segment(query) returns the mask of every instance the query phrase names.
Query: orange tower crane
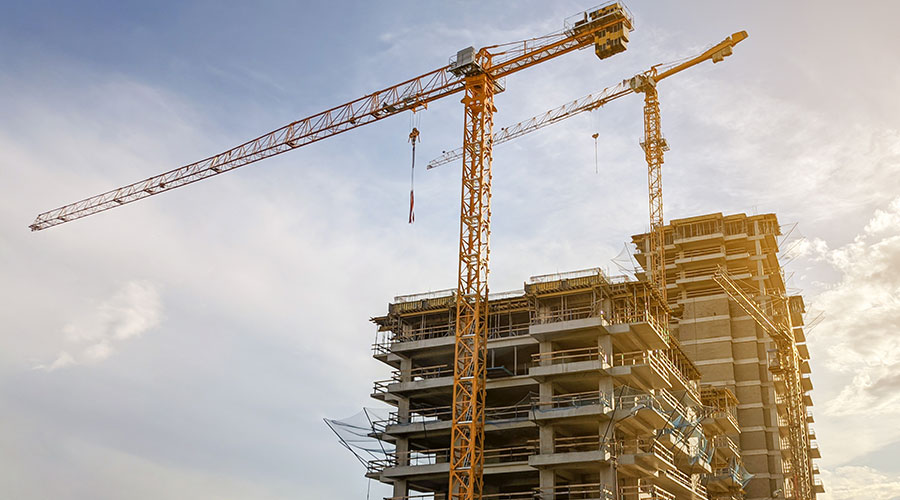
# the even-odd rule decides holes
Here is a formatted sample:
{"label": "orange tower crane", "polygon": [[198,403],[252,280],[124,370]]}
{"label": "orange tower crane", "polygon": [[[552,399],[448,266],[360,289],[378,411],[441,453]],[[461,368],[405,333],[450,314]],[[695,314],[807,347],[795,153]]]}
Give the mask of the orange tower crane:
{"label": "orange tower crane", "polygon": [[30,226],[34,232],[116,207],[238,168],[400,113],[424,108],[430,102],[461,92],[465,109],[458,273],[456,303],[455,352],[449,490],[450,499],[471,500],[481,498],[482,486],[487,328],[492,144],[494,95],[502,91],[501,79],[521,70],[577,50],[592,46],[601,60],[626,50],[629,32],[633,29],[633,18],[625,6],[618,2],[611,2],[568,18],[562,30],[548,35],[507,44],[484,47],[477,51],[471,47],[459,51],[450,64],[415,78],[297,121],[222,153],[150,178],[40,214]]}

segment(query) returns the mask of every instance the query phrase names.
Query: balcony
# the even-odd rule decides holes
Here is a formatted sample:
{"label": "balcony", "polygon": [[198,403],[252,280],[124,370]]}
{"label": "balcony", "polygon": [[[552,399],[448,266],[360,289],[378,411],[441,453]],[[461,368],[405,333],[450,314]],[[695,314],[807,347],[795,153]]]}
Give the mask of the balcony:
{"label": "balcony", "polygon": [[738,402],[731,390],[721,387],[704,386],[701,391],[701,402],[706,408],[703,415],[702,424],[705,426],[714,427],[720,430],[724,434],[735,434],[740,432],[737,416],[737,406]]}
{"label": "balcony", "polygon": [[[414,450],[406,452],[393,452],[386,454],[385,459],[373,460],[368,463],[368,474],[391,478],[445,474],[449,471],[449,448]],[[502,448],[484,449],[484,468],[485,474],[493,474],[498,473],[529,470],[527,464],[529,457],[537,451],[536,443],[532,443],[525,446]]]}
{"label": "balcony", "polygon": [[811,378],[807,375],[803,375],[800,379],[802,389],[804,392],[808,392],[813,390],[813,385],[811,381]]}
{"label": "balcony", "polygon": [[700,481],[699,476],[690,476],[676,469],[667,469],[658,472],[659,482],[669,491],[675,492],[677,496],[681,491],[694,498],[698,497],[702,499],[708,498],[707,489]]}
{"label": "balcony", "polygon": [[544,453],[532,456],[528,460],[529,465],[536,468],[548,468],[582,466],[590,466],[599,462],[606,462],[613,456],[609,446],[600,435],[588,435],[584,436],[558,437],[554,439],[553,453]]}
{"label": "balcony", "polygon": [[[480,497],[484,500],[535,500],[535,491],[529,489],[528,491],[505,493],[485,494]],[[428,493],[422,494],[392,497],[383,497],[383,500],[447,500],[447,495],[443,493]]]}
{"label": "balcony", "polygon": [[824,486],[821,480],[822,479],[815,479],[814,482],[814,491],[818,494],[824,494],[825,492]]}
{"label": "balcony", "polygon": [[644,483],[633,486],[625,486],[620,488],[620,500],[676,500],[675,495],[658,486],[653,484]]}
{"label": "balcony", "polygon": [[[451,428],[452,407],[448,406],[410,409],[409,418],[401,418],[396,410],[391,412],[387,419],[376,421],[371,424],[376,433],[405,434],[419,432],[425,433],[448,430]],[[531,427],[535,424],[531,423],[534,407],[530,404],[521,404],[512,406],[498,407],[490,407],[485,410],[485,430],[490,431],[500,426],[504,428],[515,427]]]}
{"label": "balcony", "polygon": [[[374,358],[384,358],[392,352],[401,352],[437,346],[452,345],[455,340],[455,324],[451,323],[412,328],[407,327],[398,332],[393,332],[378,337],[372,348]],[[524,336],[528,335],[530,322],[520,322],[511,324],[499,325],[490,325],[488,329],[488,342],[501,339]]]}
{"label": "balcony", "polygon": [[610,367],[608,357],[605,351],[599,347],[589,347],[584,348],[561,350],[543,353],[532,354],[532,365],[529,369],[529,376],[539,380],[553,376],[572,375],[576,374],[582,376],[588,373],[600,374],[604,372]]}
{"label": "balcony", "polygon": [[819,459],[821,458],[821,454],[816,441],[811,440],[810,443],[809,451],[810,453],[810,457],[814,459]]}
{"label": "balcony", "polygon": [[675,460],[673,452],[655,439],[645,438],[647,439],[636,439],[622,440],[617,443],[618,452],[618,467],[632,475],[655,475],[658,470],[675,467]]}
{"label": "balcony", "polygon": [[598,391],[589,391],[587,392],[561,394],[552,396],[549,400],[543,401],[538,398],[533,399],[534,415],[535,420],[551,420],[569,418],[594,418],[608,415],[612,410],[609,397],[606,393]]}
{"label": "balcony", "polygon": [[588,484],[574,484],[558,486],[551,488],[539,488],[535,490],[534,500],[615,500],[615,495],[614,490],[602,483],[590,483]]}
{"label": "balcony", "polygon": [[729,463],[719,465],[714,467],[710,476],[708,486],[710,490],[726,492],[725,491],[742,488],[743,475],[739,467],[737,460],[733,459]]}
{"label": "balcony", "polygon": [[651,394],[642,393],[638,394],[616,396],[615,401],[616,405],[615,416],[619,427],[631,435],[641,434],[655,434],[656,430],[665,427],[668,421],[668,414],[657,396]]}
{"label": "balcony", "polygon": [[727,436],[723,435],[719,435],[714,438],[712,443],[715,450],[715,455],[724,460],[729,460],[732,458],[740,458],[740,451],[735,442]]}
{"label": "balcony", "polygon": [[612,367],[610,374],[619,379],[626,385],[647,390],[672,387],[668,379],[669,370],[668,361],[660,351],[634,351],[623,353],[615,353],[612,358]]}
{"label": "balcony", "polygon": [[617,327],[613,326],[608,329],[613,338],[613,343],[618,351],[629,351],[666,349],[669,345],[668,318],[662,311],[656,312],[646,309],[641,310],[622,310],[607,318],[610,325],[622,325]]}
{"label": "balcony", "polygon": [[675,264],[680,265],[696,262],[700,262],[725,258],[726,254],[723,247],[720,244],[715,246],[712,246],[688,250],[684,250],[674,261]]}

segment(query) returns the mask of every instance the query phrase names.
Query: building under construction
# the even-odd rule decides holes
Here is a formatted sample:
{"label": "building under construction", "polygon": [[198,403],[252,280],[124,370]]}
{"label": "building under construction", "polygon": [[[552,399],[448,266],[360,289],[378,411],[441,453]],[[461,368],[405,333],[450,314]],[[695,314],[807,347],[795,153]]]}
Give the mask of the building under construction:
{"label": "building under construction", "polygon": [[[773,214],[755,216],[715,214],[672,221],[665,229],[667,305],[639,269],[634,278],[608,276],[599,269],[530,277],[522,290],[490,295],[487,345],[483,499],[624,499],[814,498],[822,489],[813,460],[819,456],[812,423],[808,354],[802,329],[803,298],[787,296],[783,273],[777,260],[779,225]],[[373,436],[389,445],[385,456],[368,462],[367,476],[393,485],[393,499],[446,498],[448,484],[454,356],[455,290],[397,297],[385,315],[373,319],[379,328],[373,356],[393,369],[390,379],[375,382],[373,397],[395,407],[387,418],[372,423]],[[644,267],[651,247],[647,234],[634,236],[637,262]]]}

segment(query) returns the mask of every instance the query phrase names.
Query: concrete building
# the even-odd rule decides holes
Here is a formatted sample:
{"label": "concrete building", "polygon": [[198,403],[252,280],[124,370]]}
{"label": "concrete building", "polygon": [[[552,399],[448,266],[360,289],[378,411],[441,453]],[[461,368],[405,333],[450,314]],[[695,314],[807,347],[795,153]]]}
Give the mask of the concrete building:
{"label": "concrete building", "polygon": [[[704,384],[732,390],[738,399],[738,420],[741,428],[740,451],[746,468],[753,476],[746,489],[746,498],[770,498],[774,496],[791,498],[795,488],[790,457],[798,451],[792,450],[788,438],[790,428],[776,386],[781,380],[772,370],[775,364],[773,340],[753,318],[725,293],[712,277],[721,266],[771,317],[779,314],[778,304],[785,304],[800,360],[803,412],[806,417],[804,428],[809,444],[808,454],[809,467],[814,475],[819,472],[812,460],[820,457],[813,428],[809,354],[803,329],[803,297],[787,295],[784,273],[777,259],[780,228],[775,214],[748,216],[741,214],[726,216],[718,213],[673,221],[665,227],[667,292],[674,319],[671,330],[700,371]],[[649,242],[646,234],[633,236],[639,263],[645,265]],[[825,492],[821,482],[814,479],[813,493]]]}
{"label": "concrete building", "polygon": [[[752,319],[740,311],[705,273],[725,262],[738,278],[752,280],[769,293],[785,289],[775,257],[777,224],[773,216],[726,218],[716,215],[674,222],[667,230],[672,317],[645,281],[605,275],[598,269],[531,277],[522,290],[492,295],[490,302],[485,439],[484,499],[661,499],[768,498],[786,491],[774,385],[766,366],[768,344]],[[392,378],[374,383],[373,397],[395,407],[386,420],[373,422],[373,436],[393,446],[383,459],[369,461],[367,476],[393,485],[393,498],[446,498],[453,375],[455,290],[396,297],[385,315],[372,319],[379,326],[373,356],[393,369]],[[715,221],[740,221],[754,232],[737,237],[714,237]],[[637,259],[642,262],[645,236],[639,234]],[[802,301],[793,298],[791,305],[802,308]]]}

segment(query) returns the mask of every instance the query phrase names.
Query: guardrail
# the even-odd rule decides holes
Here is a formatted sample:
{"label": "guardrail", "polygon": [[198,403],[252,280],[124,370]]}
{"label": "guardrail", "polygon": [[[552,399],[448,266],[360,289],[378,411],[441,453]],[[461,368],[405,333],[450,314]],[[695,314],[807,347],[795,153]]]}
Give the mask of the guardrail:
{"label": "guardrail", "polygon": [[738,457],[740,456],[740,452],[736,444],[728,436],[724,435],[718,435],[713,440],[713,446],[717,448],[723,448],[729,450],[733,455]]}
{"label": "guardrail", "polygon": [[598,346],[592,347],[561,350],[543,353],[536,353],[532,355],[532,366],[538,366],[545,363],[555,364],[597,360],[606,360],[607,356],[604,350]]}
{"label": "guardrail", "polygon": [[597,405],[601,405],[609,406],[610,401],[608,395],[600,391],[589,391],[587,392],[563,394],[551,396],[550,401],[542,401],[538,398],[534,398],[533,403],[536,409],[543,410]]}
{"label": "guardrail", "polygon": [[655,485],[646,483],[632,486],[624,486],[620,488],[620,500],[675,500],[675,495]]}
{"label": "guardrail", "polygon": [[601,316],[602,318],[602,312],[597,305],[590,305],[586,306],[576,307],[547,311],[537,311],[532,321],[532,324],[545,324],[582,319]]}
{"label": "guardrail", "polygon": [[723,253],[723,250],[721,246],[715,246],[711,247],[707,247],[691,250],[683,251],[680,258],[690,258],[709,255],[713,255],[719,253]]}
{"label": "guardrail", "polygon": [[663,460],[674,467],[674,453],[670,450],[663,446],[660,442],[655,439],[646,439],[636,438],[638,439],[620,440],[618,443],[621,453],[629,455],[648,454],[652,454]]}
{"label": "guardrail", "polygon": [[540,500],[552,500],[556,499],[577,500],[587,499],[596,500],[615,500],[614,491],[604,484],[600,483],[589,483],[587,484],[575,484],[559,486],[551,488],[537,488],[535,494],[535,499]]}
{"label": "guardrail", "polygon": [[554,453],[586,452],[593,451],[599,451],[607,448],[607,443],[602,439],[600,435],[587,435],[585,436],[557,437],[554,440]]}

